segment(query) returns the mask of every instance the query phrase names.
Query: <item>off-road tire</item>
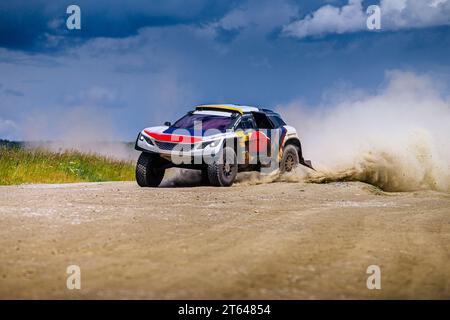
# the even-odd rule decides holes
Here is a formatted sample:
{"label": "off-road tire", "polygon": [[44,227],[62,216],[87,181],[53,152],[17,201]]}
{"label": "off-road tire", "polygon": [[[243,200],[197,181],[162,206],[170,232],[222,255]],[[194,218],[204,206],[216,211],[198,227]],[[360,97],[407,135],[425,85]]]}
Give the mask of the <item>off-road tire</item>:
{"label": "off-road tire", "polygon": [[136,178],[137,184],[141,187],[155,187],[159,186],[164,176],[165,170],[164,168],[158,168],[157,164],[159,157],[158,155],[142,152],[137,162],[136,169]]}
{"label": "off-road tire", "polygon": [[285,145],[283,152],[282,158],[280,164],[280,168],[279,168],[281,173],[289,172],[299,165],[299,160],[298,149],[295,145],[290,144],[286,146]]}
{"label": "off-road tire", "polygon": [[[208,164],[207,169],[208,177],[209,181],[212,186],[223,186],[227,187],[232,185],[236,177],[238,169],[237,159],[236,154],[233,148],[227,147],[222,149],[221,153],[217,155],[217,160],[212,163],[213,164]],[[230,165],[230,171],[226,170],[226,164]],[[220,158],[223,161],[218,161]]]}

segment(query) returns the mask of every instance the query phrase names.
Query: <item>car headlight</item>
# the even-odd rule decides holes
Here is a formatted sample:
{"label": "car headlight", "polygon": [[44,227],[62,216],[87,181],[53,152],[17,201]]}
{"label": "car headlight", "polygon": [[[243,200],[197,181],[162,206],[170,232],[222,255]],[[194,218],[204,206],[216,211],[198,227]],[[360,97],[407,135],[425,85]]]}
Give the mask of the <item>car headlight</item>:
{"label": "car headlight", "polygon": [[201,148],[203,149],[207,147],[208,146],[212,147],[213,148],[217,146],[219,144],[220,140],[211,140],[213,141],[202,142]]}
{"label": "car headlight", "polygon": [[141,134],[140,133],[139,139],[140,141],[144,141],[144,140],[150,145],[154,145],[151,139],[146,136],[145,136]]}

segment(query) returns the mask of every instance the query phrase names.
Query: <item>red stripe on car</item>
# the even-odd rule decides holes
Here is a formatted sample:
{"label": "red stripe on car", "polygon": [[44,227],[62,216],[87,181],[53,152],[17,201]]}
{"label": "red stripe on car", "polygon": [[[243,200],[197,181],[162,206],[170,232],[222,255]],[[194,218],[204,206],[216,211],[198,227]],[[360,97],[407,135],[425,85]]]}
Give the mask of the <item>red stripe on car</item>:
{"label": "red stripe on car", "polygon": [[180,143],[194,143],[202,141],[202,138],[197,137],[193,136],[181,135],[170,134],[158,133],[151,132],[147,130],[144,130],[145,133],[151,137],[157,140],[162,141]]}

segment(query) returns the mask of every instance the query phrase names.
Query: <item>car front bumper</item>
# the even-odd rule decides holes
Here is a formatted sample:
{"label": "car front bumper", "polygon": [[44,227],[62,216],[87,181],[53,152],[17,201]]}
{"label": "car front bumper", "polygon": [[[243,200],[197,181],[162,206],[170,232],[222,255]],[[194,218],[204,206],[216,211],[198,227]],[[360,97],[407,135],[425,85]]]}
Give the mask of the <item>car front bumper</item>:
{"label": "car front bumper", "polygon": [[137,138],[135,145],[135,149],[141,151],[159,154],[168,160],[175,159],[179,159],[180,157],[191,158],[213,157],[220,152],[222,142],[219,138],[212,148],[212,145],[202,146],[209,141],[200,142],[191,144],[162,141],[157,140],[147,135],[142,131]]}

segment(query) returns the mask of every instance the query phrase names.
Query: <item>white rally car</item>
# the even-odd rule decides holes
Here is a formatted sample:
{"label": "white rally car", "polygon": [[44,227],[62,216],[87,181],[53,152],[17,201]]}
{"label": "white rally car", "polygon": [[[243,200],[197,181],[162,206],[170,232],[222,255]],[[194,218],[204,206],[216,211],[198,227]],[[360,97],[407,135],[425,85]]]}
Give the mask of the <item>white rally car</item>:
{"label": "white rally car", "polygon": [[142,151],[136,166],[136,179],[139,186],[144,187],[155,187],[159,185],[164,177],[165,169],[175,167],[201,170],[203,182],[216,186],[232,186],[238,171],[270,171],[278,169],[282,172],[290,172],[296,165],[301,164],[312,169],[311,162],[303,158],[301,144],[295,128],[289,126],[281,119],[280,115],[270,110],[255,107],[225,104],[227,105],[202,105],[198,106],[173,124],[166,122],[164,126],[150,127],[143,130],[138,135],[135,146],[136,150]]}

